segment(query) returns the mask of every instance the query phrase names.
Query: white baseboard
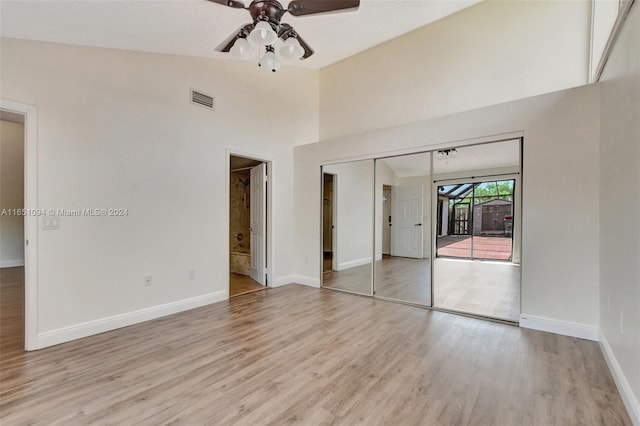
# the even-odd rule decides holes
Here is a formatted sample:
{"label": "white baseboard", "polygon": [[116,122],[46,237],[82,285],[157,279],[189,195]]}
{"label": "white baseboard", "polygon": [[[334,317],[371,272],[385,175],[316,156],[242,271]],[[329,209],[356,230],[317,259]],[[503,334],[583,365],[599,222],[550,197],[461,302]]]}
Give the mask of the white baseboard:
{"label": "white baseboard", "polygon": [[228,299],[228,293],[224,290],[195,297],[135,311],[100,319],[37,334],[35,349],[40,349],[78,339],[124,327],[199,307],[218,302]]}
{"label": "white baseboard", "polygon": [[599,343],[605,359],[615,381],[617,388],[620,393],[633,425],[640,426],[640,404],[637,397],[633,392],[614,354],[612,349],[601,330],[599,333]]}
{"label": "white baseboard", "polygon": [[300,275],[293,275],[292,278],[292,283],[295,283],[304,285],[316,288],[320,288],[320,279],[311,277],[308,277]]}
{"label": "white baseboard", "polygon": [[274,282],[269,284],[269,287],[275,288],[289,284],[296,282],[296,276],[294,275],[288,275],[286,276],[280,277],[275,279]]}
{"label": "white baseboard", "polygon": [[0,261],[0,268],[20,267],[25,265],[24,264],[24,259],[20,259],[22,260],[8,260]]}
{"label": "white baseboard", "polygon": [[367,257],[367,258],[356,259],[356,260],[340,263],[337,266],[337,271],[340,271],[367,264],[371,264],[371,257]]}
{"label": "white baseboard", "polygon": [[567,336],[580,338],[594,341],[598,341],[598,328],[594,326],[557,320],[525,314],[521,314],[519,324],[521,328],[525,328],[553,333]]}

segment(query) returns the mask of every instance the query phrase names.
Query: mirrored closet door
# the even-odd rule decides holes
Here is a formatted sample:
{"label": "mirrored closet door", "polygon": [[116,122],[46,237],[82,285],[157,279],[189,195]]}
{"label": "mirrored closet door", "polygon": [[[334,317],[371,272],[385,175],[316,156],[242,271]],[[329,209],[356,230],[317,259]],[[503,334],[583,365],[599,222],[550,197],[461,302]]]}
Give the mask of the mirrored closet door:
{"label": "mirrored closet door", "polygon": [[431,246],[431,193],[430,152],[377,159],[375,165],[376,172],[375,191],[376,202],[375,229],[376,257],[374,287],[375,296],[381,298],[426,306],[431,306],[431,273],[430,268]]}
{"label": "mirrored closet door", "polygon": [[520,157],[521,139],[512,140],[441,150],[433,153],[433,184],[435,236],[433,270],[433,307],[514,322],[519,321],[520,309],[520,181]]}
{"label": "mirrored closet door", "polygon": [[372,280],[374,188],[374,160],[363,160],[322,166],[322,286],[328,288],[364,295],[373,295]]}

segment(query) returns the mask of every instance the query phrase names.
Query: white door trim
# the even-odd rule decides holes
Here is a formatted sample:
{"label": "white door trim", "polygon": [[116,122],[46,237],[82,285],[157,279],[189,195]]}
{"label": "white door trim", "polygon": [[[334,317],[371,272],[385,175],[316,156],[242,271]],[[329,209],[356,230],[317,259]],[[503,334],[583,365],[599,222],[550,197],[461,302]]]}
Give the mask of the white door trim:
{"label": "white door trim", "polygon": [[230,224],[229,212],[230,208],[230,156],[236,156],[251,159],[265,163],[267,172],[267,204],[266,213],[267,217],[266,222],[266,262],[264,263],[267,274],[267,287],[274,287],[276,283],[276,275],[273,267],[274,263],[273,236],[273,212],[277,210],[277,206],[274,206],[273,190],[275,181],[274,171],[276,168],[276,161],[267,155],[245,152],[232,148],[226,148],[225,161],[226,161],[225,170],[225,218],[226,242],[227,240],[226,250],[225,283],[226,299],[229,298],[230,255],[230,245],[228,235]]}
{"label": "white door trim", "polygon": [[[39,349],[38,340],[38,317],[37,313],[38,291],[38,215],[25,215],[24,222],[24,231],[25,241],[29,241],[25,248],[25,308],[24,312],[25,332],[25,350],[29,351]],[[25,117],[24,128],[24,147],[25,151],[24,162],[24,208],[32,211],[38,208],[37,175],[37,145],[38,141],[37,110],[36,106],[3,99],[0,99],[0,109],[20,114]]]}

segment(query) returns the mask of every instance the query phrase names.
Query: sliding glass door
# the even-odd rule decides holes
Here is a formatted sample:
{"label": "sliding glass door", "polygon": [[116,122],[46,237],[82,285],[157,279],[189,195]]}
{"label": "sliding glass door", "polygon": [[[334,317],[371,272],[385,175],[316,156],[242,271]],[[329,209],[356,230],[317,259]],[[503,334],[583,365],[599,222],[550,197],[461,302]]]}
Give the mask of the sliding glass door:
{"label": "sliding glass door", "polygon": [[474,182],[440,183],[437,188],[439,210],[438,215],[437,256],[455,258],[511,261],[513,248],[513,228],[515,179],[503,179],[501,180],[483,180]]}

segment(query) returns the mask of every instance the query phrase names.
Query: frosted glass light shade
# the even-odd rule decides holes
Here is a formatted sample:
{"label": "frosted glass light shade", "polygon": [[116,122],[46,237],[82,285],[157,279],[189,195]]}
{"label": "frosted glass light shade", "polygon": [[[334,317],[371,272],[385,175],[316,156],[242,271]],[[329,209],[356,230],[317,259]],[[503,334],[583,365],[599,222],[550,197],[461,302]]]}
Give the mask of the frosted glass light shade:
{"label": "frosted glass light shade", "polygon": [[231,55],[235,58],[242,59],[249,59],[255,56],[257,50],[247,39],[243,38],[238,38],[230,50]]}
{"label": "frosted glass light shade", "polygon": [[256,43],[263,45],[270,45],[277,39],[277,35],[272,28],[270,24],[264,21],[261,21],[256,24],[254,28],[249,35],[249,38]]}
{"label": "frosted glass light shade", "polygon": [[284,43],[284,45],[279,49],[279,53],[283,58],[288,59],[298,59],[302,58],[304,54],[304,50],[297,39],[293,37],[289,37]]}
{"label": "frosted glass light shade", "polygon": [[277,59],[275,53],[272,51],[267,51],[260,61],[260,66],[265,70],[274,72],[281,68],[281,63]]}

